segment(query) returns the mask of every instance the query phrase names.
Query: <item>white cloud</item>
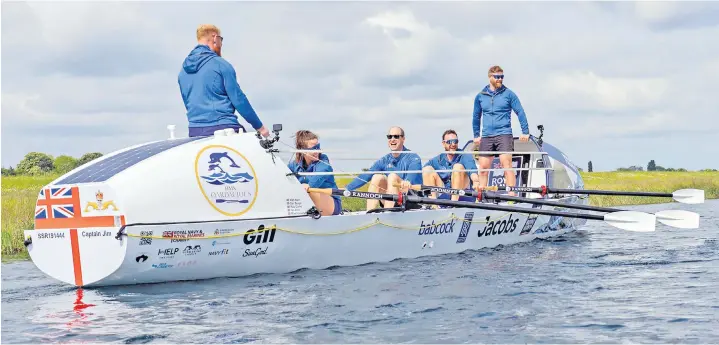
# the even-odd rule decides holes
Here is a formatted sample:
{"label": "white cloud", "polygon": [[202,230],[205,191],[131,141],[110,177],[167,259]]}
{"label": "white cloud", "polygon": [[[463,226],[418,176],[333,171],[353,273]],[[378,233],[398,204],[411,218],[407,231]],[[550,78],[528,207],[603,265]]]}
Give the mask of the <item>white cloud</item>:
{"label": "white cloud", "polygon": [[[107,151],[167,136],[165,124],[174,123],[180,136],[186,129],[186,119],[176,79],[183,59],[194,46],[195,27],[201,23],[216,23],[225,37],[223,56],[234,65],[241,85],[264,123],[283,123],[282,141],[292,144],[291,132],[308,128],[320,134],[324,148],[340,151],[385,152],[385,130],[395,124],[405,128],[410,149],[426,152],[440,150],[439,137],[446,128],[455,128],[463,141],[471,139],[473,96],[487,84],[487,67],[498,63],[505,69],[506,85],[519,95],[534,135],[538,124],[546,126],[545,140],[561,147],[576,162],[592,159],[596,168],[611,169],[654,159],[666,166],[700,169],[711,163],[695,158],[713,153],[711,147],[697,144],[687,154],[656,154],[667,145],[680,146],[719,130],[715,81],[719,74],[718,48],[710,43],[719,35],[719,4],[639,3],[506,3],[486,2],[442,3],[221,2],[212,7],[190,2],[161,3],[66,3],[19,2],[3,4],[2,165],[15,165],[29,150],[78,155],[90,151]],[[341,162],[340,170],[356,170],[369,162]],[[514,134],[519,134],[519,122],[513,117]]]}

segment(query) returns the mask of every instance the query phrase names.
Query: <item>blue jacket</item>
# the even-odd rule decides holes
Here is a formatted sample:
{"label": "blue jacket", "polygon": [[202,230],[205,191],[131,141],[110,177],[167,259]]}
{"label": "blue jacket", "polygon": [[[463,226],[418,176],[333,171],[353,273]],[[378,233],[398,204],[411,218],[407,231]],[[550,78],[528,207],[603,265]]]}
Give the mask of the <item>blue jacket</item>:
{"label": "blue jacket", "polygon": [[[472,155],[464,154],[455,154],[452,161],[449,161],[446,153],[442,153],[427,162],[424,166],[431,166],[436,170],[451,170],[454,164],[460,163],[463,164],[464,168],[468,170],[477,169],[475,161],[472,157]],[[444,188],[451,188],[451,172],[437,172],[444,183]],[[474,172],[466,171],[468,178],[470,178],[472,173],[477,173],[479,172],[473,171]],[[470,181],[470,187],[472,184],[470,179]]]}
{"label": "blue jacket", "polygon": [[504,85],[499,89],[494,92],[490,91],[488,84],[475,98],[473,116],[473,133],[475,138],[480,137],[480,121],[484,115],[481,137],[494,136],[504,134],[512,134],[511,121],[511,111],[514,110],[518,117],[523,134],[529,134],[529,127],[524,110],[516,94]]}
{"label": "blue jacket", "polygon": [[[324,154],[320,154],[319,161],[312,162],[309,166],[305,166],[304,159],[299,163],[293,159],[289,162],[288,167],[293,173],[304,172],[330,172],[334,171],[329,162],[328,156]],[[297,177],[299,182],[303,184],[307,184],[312,188],[329,188],[338,189],[334,175],[309,175],[311,176],[302,175]],[[340,199],[340,196],[333,196],[333,198]]]}
{"label": "blue jacket", "polygon": [[[373,175],[377,172],[386,172],[385,176],[394,171],[411,170],[421,171],[421,158],[415,153],[401,153],[396,159],[390,152],[388,154],[382,157],[372,165],[368,172],[357,177],[346,186],[345,189],[350,190],[354,190],[363,186],[370,181]],[[402,180],[408,180],[412,184],[422,184],[422,177],[421,173],[397,173]],[[405,146],[402,151],[409,151]]]}
{"label": "blue jacket", "polygon": [[262,123],[238,84],[235,71],[231,64],[204,45],[197,45],[184,60],[182,68],[178,76],[178,82],[182,97],[187,113],[189,127],[205,127],[229,124],[234,125],[239,125],[235,110],[239,112],[247,122],[251,124],[253,128],[258,129],[262,127]]}

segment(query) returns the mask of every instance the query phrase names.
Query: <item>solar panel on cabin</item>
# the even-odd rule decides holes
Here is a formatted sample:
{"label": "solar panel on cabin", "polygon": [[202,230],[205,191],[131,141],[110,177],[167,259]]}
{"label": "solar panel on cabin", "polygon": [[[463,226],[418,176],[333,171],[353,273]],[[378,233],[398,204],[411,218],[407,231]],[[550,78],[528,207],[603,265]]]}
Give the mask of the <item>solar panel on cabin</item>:
{"label": "solar panel on cabin", "polygon": [[102,182],[107,180],[113,176],[134,165],[157,154],[186,143],[208,137],[187,137],[189,138],[176,139],[146,144],[121,153],[89,166],[61,180],[56,184],[74,184],[79,183]]}

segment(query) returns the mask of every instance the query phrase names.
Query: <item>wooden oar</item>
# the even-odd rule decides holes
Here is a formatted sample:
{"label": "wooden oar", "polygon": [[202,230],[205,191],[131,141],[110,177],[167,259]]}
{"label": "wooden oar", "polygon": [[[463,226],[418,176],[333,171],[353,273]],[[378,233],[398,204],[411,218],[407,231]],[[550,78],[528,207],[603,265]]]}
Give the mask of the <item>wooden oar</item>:
{"label": "wooden oar", "polygon": [[399,204],[406,203],[448,206],[463,208],[470,208],[490,210],[566,217],[571,218],[578,218],[603,221],[610,225],[620,229],[631,231],[646,232],[655,231],[656,221],[656,215],[635,211],[622,211],[609,213],[602,215],[574,213],[549,210],[498,205],[437,199],[421,197],[413,195],[375,193],[369,192],[363,192],[329,188],[309,188],[307,191],[340,196],[391,201],[397,202]]}

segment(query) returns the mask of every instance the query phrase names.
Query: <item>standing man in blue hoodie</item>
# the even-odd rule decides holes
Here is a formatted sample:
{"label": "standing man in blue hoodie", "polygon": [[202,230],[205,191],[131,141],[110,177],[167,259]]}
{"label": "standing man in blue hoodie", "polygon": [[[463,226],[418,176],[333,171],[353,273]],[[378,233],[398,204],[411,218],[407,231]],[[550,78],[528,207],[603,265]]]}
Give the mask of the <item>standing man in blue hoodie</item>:
{"label": "standing man in blue hoodie", "polygon": [[[521,126],[522,133],[519,137],[520,141],[526,142],[529,138],[529,127],[524,110],[516,94],[503,84],[504,76],[502,68],[498,66],[493,66],[488,70],[489,83],[475,98],[474,102],[473,121],[474,143],[479,147],[479,151],[489,151],[510,152],[514,151],[514,142],[511,124],[511,110],[516,113]],[[479,163],[480,169],[489,169],[495,154],[480,154]],[[516,172],[512,170],[504,170],[505,184],[513,187],[516,183]],[[498,155],[503,169],[511,168],[511,153]],[[479,175],[479,187],[486,187],[488,180],[488,171],[481,171]],[[516,195],[513,191],[509,195]],[[480,133],[480,121],[482,126]]]}
{"label": "standing man in blue hoodie", "polygon": [[212,136],[216,130],[232,128],[237,132],[241,129],[245,132],[245,128],[240,124],[235,113],[236,109],[248,123],[264,137],[269,137],[269,132],[261,121],[237,82],[236,73],[232,65],[221,57],[223,38],[220,31],[216,26],[204,24],[198,27],[196,33],[198,44],[185,59],[178,77],[178,83],[186,110],[189,124],[189,136]]}

